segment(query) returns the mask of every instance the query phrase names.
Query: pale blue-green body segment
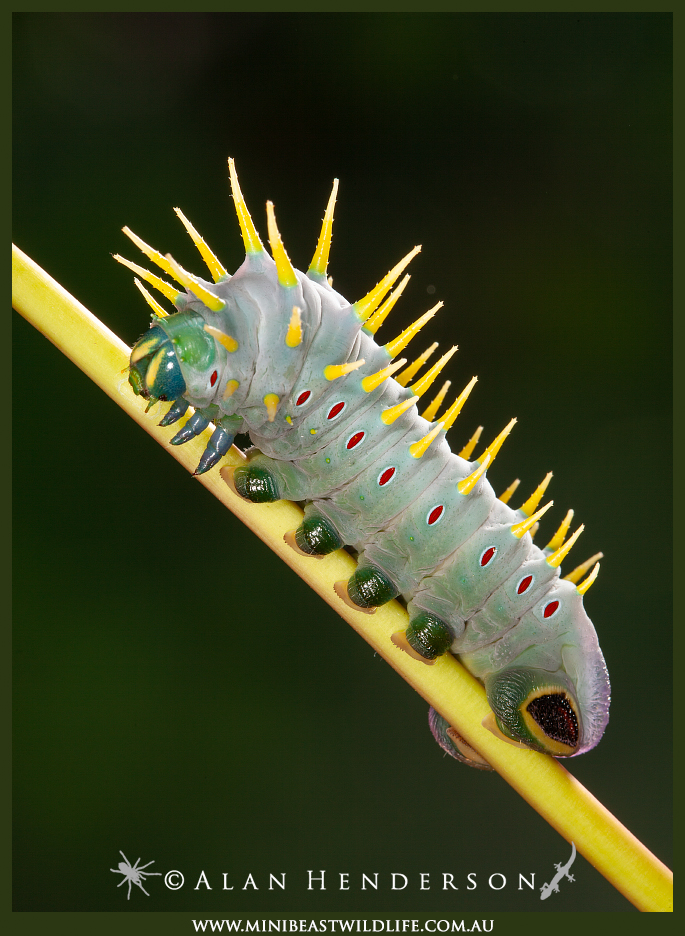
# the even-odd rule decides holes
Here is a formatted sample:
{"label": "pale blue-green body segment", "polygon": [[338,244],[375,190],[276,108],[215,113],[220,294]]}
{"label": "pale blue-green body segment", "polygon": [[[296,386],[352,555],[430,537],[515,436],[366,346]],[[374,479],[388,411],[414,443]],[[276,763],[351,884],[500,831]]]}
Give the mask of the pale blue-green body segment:
{"label": "pale blue-green body segment", "polygon": [[[290,462],[280,461],[270,465],[276,476],[283,479],[283,497],[294,500],[315,499],[328,495],[331,491],[343,489],[350,476],[350,465],[353,460],[356,471],[362,471],[377,461],[385,446],[392,446],[407,434],[412,415],[406,415],[388,427],[380,421],[380,413],[386,408],[408,397],[409,393],[393,381],[388,380],[372,393],[367,394],[360,390],[360,374],[356,371],[331,383],[337,393],[329,395],[323,406],[303,417],[295,430],[310,449],[316,444],[318,450]],[[346,447],[349,439],[362,430],[366,436],[351,452]],[[338,402],[346,402],[345,408],[338,416],[328,421],[327,415]],[[271,443],[260,438],[258,448],[271,455],[274,447]],[[387,353],[384,360],[376,370],[387,365]],[[341,499],[342,517],[347,510]]]}
{"label": "pale blue-green body segment", "polygon": [[[487,518],[495,496],[491,486],[482,477],[475,489],[467,496],[460,494],[456,485],[470,473],[468,463],[456,456],[452,456],[438,477],[403,513],[396,522],[373,537],[364,552],[364,557],[383,568],[388,561],[394,567],[390,577],[401,582],[400,588],[404,596],[411,599],[422,580],[426,580],[454,549],[470,538],[472,534]],[[439,505],[444,507],[444,512],[434,525],[429,524],[429,513]],[[384,562],[383,556],[394,557]]]}
{"label": "pale blue-green body segment", "polygon": [[[344,533],[343,539],[359,551],[373,541],[380,529],[392,525],[400,513],[408,511],[422,492],[437,479],[448,463],[449,451],[447,444],[434,444],[421,459],[414,459],[408,448],[430,429],[429,423],[417,416],[414,407],[388,427],[380,421],[380,413],[385,407],[394,405],[409,394],[393,381],[387,381],[391,386],[366,420],[357,422],[343,438],[340,450],[342,458],[349,455],[344,446],[349,434],[362,428],[373,429],[374,419],[385,431],[383,443],[373,447],[374,459],[370,458],[371,445],[367,447],[367,458],[358,462],[360,473],[338,489],[335,498],[318,501],[317,505]],[[395,472],[390,482],[381,487],[379,480],[382,472],[395,467]],[[394,387],[399,393],[393,394]]]}
{"label": "pale blue-green body segment", "polygon": [[[381,418],[383,411],[409,398],[412,392],[389,378],[367,394],[361,380],[389,365],[390,355],[365,330],[354,308],[320,276],[297,275],[297,286],[280,286],[273,260],[264,252],[250,255],[234,276],[205,286],[226,303],[222,312],[212,312],[193,296],[181,297],[176,305],[237,341],[238,347],[232,353],[206,332],[208,351],[199,367],[179,359],[186,385],[185,400],[225,431],[221,443],[239,431],[248,431],[255,446],[250,463],[268,468],[281,497],[310,503],[306,511],[327,517],[342,541],[358,550],[360,566],[380,568],[408,604],[410,617],[429,611],[450,629],[453,651],[484,684],[513,665],[543,670],[574,691],[579,701],[581,739],[576,754],[596,745],[608,720],[609,685],[597,638],[574,585],[560,580],[559,570],[546,563],[549,554],[534,546],[528,533],[517,539],[511,528],[526,517],[498,500],[484,474],[468,494],[461,494],[457,485],[479,466],[452,453],[442,432],[419,459],[409,449],[434,427],[419,416],[414,405],[388,426]],[[335,380],[326,380],[324,367],[365,359],[363,367]],[[302,342],[289,348],[286,337],[294,305],[301,311]],[[172,316],[154,323],[169,334],[183,331]],[[269,421],[265,398],[273,393],[279,400],[273,421]],[[546,620],[543,609],[558,600],[558,610]],[[534,577],[522,594],[517,589],[528,574]],[[483,565],[483,557],[494,546],[493,558]],[[392,479],[380,483],[392,467]]]}
{"label": "pale blue-green body segment", "polygon": [[[412,607],[432,612],[449,622],[455,630],[454,651],[461,653],[496,639],[513,626],[531,604],[549,589],[550,583],[559,578],[559,570],[549,567],[545,553],[533,545],[528,534],[519,540],[511,534],[512,512],[505,504],[495,499],[487,520],[465,544],[451,555],[417,591],[412,602]],[[493,545],[497,548],[496,560],[483,569],[478,560],[485,550]],[[524,594],[517,593],[517,585],[528,575],[533,575],[533,581]],[[464,632],[464,623],[468,619],[469,626]]]}

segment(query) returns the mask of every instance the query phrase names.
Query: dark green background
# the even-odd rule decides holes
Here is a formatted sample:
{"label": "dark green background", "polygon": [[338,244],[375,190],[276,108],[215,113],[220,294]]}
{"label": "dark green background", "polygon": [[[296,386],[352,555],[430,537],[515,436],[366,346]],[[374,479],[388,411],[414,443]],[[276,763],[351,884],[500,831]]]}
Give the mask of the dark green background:
{"label": "dark green background", "polygon": [[[357,299],[416,242],[424,244],[407,293],[380,337],[388,339],[440,297],[446,308],[416,343],[417,352],[434,339],[461,345],[448,373],[457,392],[475,372],[481,379],[451,436],[457,449],[480,422],[489,441],[513,415],[520,420],[489,476],[498,491],[519,475],[525,496],[551,468],[556,508],[539,535],[548,537],[570,505],[587,528],[573,558],[604,550],[601,578],[586,599],[613,677],[613,716],[599,748],[567,766],[661,859],[670,862],[671,542],[670,532],[671,18],[666,14],[305,15],[30,14],[15,16],[15,242],[130,344],[145,330],[149,311],[111,252],[140,260],[119,229],[123,224],[197,273],[203,266],[171,209],[182,207],[231,271],[241,262],[241,244],[228,191],[226,157],[234,155],[254,218],[264,232],[263,202],[273,198],[288,251],[298,267],[309,263],[333,176],[341,180],[331,268],[338,290]],[[579,856],[575,880],[547,901],[516,887],[519,871],[547,882],[570,848],[504,781],[445,759],[428,734],[424,702],[331,610],[29,325],[15,315],[15,910],[205,910],[415,912],[630,910],[629,903]],[[173,893],[151,877],[148,897],[116,888],[118,851],[186,874],[185,889]],[[328,871],[326,892],[305,891],[305,870]],[[268,892],[265,875],[287,871],[288,891]],[[361,873],[379,871],[379,893],[360,890]],[[497,894],[486,886],[492,872],[505,873],[510,884]],[[409,874],[407,891],[389,891],[391,871]],[[442,871],[454,872],[458,894],[438,889]],[[433,872],[431,891],[418,891],[419,872]],[[203,868],[215,890],[192,890]],[[337,873],[350,872],[351,891],[337,891]],[[220,872],[228,872],[237,889],[222,893]],[[239,889],[250,871],[261,890]],[[468,872],[477,872],[478,890],[466,891]]]}

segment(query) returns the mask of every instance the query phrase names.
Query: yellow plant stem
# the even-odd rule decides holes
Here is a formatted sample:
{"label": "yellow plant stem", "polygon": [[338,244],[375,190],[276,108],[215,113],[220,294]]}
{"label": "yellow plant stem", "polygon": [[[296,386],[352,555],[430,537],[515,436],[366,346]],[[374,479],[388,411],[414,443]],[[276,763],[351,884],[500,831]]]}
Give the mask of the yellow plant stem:
{"label": "yellow plant stem", "polygon": [[[272,504],[251,504],[235,496],[216,469],[196,478],[249,527],[340,614],[422,696],[568,841],[641,911],[672,911],[672,873],[557,761],[550,757],[503,742],[481,725],[490,711],[482,685],[449,654],[428,665],[417,661],[392,643],[392,634],[407,629],[407,612],[394,600],[370,615],[354,610],[341,601],[333,590],[333,582],[350,577],[357,563],[342,549],[318,561],[300,556],[283,541],[284,534],[300,525],[303,514],[299,507],[283,500]],[[146,401],[134,395],[121,371],[127,366],[130,349],[91,313],[17,248],[13,248],[13,306],[76,364],[191,473],[196,467],[213,427],[181,447],[168,444],[177,427],[157,427],[158,414],[145,414]],[[245,457],[233,447],[223,461],[223,465],[239,465]]]}

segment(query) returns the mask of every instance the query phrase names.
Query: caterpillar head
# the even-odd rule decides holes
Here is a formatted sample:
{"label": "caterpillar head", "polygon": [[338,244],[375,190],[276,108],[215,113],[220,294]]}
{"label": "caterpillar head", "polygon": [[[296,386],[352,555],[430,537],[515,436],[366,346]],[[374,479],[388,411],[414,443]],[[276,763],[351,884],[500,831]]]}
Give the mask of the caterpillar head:
{"label": "caterpillar head", "polygon": [[192,390],[194,397],[213,397],[212,366],[217,354],[215,340],[203,329],[204,321],[196,312],[180,312],[155,322],[144,336],[133,347],[130,359],[129,382],[135,394],[151,400],[173,401]]}

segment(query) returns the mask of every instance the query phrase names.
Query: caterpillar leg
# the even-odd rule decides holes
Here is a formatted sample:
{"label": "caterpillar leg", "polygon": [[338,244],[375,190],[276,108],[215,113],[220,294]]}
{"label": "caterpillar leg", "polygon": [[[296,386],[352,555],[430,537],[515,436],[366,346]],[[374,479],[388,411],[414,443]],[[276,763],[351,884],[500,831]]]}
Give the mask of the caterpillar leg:
{"label": "caterpillar leg", "polygon": [[284,541],[298,553],[315,558],[321,558],[342,547],[343,542],[337,530],[330,520],[317,511],[313,506],[309,505],[305,508],[305,515],[303,521],[298,528],[285,534]]}
{"label": "caterpillar leg", "polygon": [[386,603],[398,595],[399,591],[390,578],[377,566],[370,564],[360,564],[347,582],[341,581],[335,583],[334,588],[339,597],[352,608],[369,613],[374,613],[376,608]]}
{"label": "caterpillar leg", "polygon": [[[421,611],[416,615],[412,617],[406,631],[400,631],[393,634],[391,638],[393,644],[417,660],[431,665],[437,657],[444,655],[449,649],[453,641],[453,636],[447,625],[438,617],[425,611]],[[409,609],[411,613],[411,603]]]}
{"label": "caterpillar leg", "polygon": [[218,423],[217,427],[212,434],[193,475],[202,474],[214,467],[228,451],[233,443],[235,436],[240,430],[242,422],[242,417],[231,416],[222,418]]}
{"label": "caterpillar leg", "polygon": [[255,448],[248,453],[248,463],[234,470],[222,469],[221,474],[226,482],[238,496],[254,503],[262,503],[285,499],[298,501],[305,500],[311,483],[305,472],[291,462],[277,461],[265,455]]}
{"label": "caterpillar leg", "polygon": [[427,612],[421,612],[412,618],[405,634],[409,646],[424,659],[431,661],[442,655],[448,651],[453,641],[453,635],[445,623],[438,617]]}
{"label": "caterpillar leg", "polygon": [[[229,450],[237,433],[243,422],[242,417],[228,416],[219,420],[215,429],[195,471],[194,475],[203,474],[214,466]],[[213,414],[197,410],[181,429],[174,436],[170,441],[172,445],[181,445],[198,435],[206,429],[210,422]],[[189,403],[182,397],[174,402],[159,424],[164,427],[174,424],[185,414],[189,407]]]}
{"label": "caterpillar leg", "polygon": [[214,467],[218,462],[229,450],[234,440],[235,435],[219,427],[212,434],[209,441],[193,474],[198,475],[202,474]]}
{"label": "caterpillar leg", "polygon": [[259,465],[250,464],[236,468],[223,468],[221,474],[225,481],[238,496],[253,503],[268,503],[281,499],[275,477],[269,470]]}
{"label": "caterpillar leg", "polygon": [[492,771],[493,769],[483,756],[470,746],[446,720],[436,711],[431,707],[429,711],[429,727],[436,741],[444,751],[454,758],[476,769]]}
{"label": "caterpillar leg", "polygon": [[169,442],[173,445],[181,445],[198,435],[206,429],[209,424],[210,420],[199,411],[196,411],[193,415],[187,422],[175,435]]}
{"label": "caterpillar leg", "polygon": [[172,403],[172,405],[158,425],[164,427],[171,425],[180,419],[187,411],[189,407],[189,403],[182,397]]}

